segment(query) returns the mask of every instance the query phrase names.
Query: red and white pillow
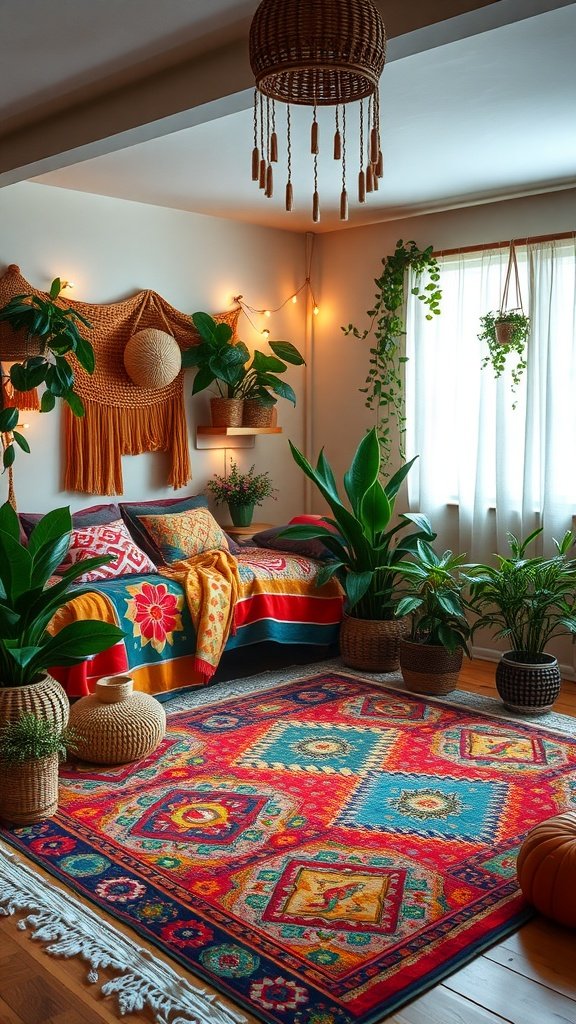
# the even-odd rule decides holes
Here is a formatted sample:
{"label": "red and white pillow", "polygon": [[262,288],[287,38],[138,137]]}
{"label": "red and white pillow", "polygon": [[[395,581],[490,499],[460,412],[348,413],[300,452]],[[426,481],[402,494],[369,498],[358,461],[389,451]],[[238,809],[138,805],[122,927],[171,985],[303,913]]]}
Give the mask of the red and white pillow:
{"label": "red and white pillow", "polygon": [[113,560],[107,564],[87,572],[78,578],[77,582],[86,583],[140,573],[156,573],[156,567],[147,555],[134,542],[123,520],[119,519],[108,524],[88,527],[72,530],[69,549],[63,561],[58,568],[59,574],[71,566],[91,557],[108,554],[114,556]]}

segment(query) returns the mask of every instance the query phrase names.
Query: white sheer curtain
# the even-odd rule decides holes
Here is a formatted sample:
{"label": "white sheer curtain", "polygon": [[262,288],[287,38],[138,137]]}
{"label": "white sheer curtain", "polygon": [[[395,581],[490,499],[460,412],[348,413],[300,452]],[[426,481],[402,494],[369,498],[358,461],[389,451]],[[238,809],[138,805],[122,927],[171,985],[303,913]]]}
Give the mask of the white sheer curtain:
{"label": "white sheer curtain", "polygon": [[551,538],[571,527],[576,506],[576,241],[560,241],[516,247],[524,308],[532,319],[526,370],[518,390],[515,410],[509,369],[495,382],[491,365],[480,369],[485,352],[477,338],[482,314],[499,308],[508,257],[507,248],[440,258],[442,299],[440,316],[426,322],[424,305],[412,296],[408,303],[406,385],[407,411],[407,457],[420,456],[408,479],[410,508],[428,512],[439,534],[456,520],[457,539],[452,525],[450,543],[473,560],[490,561],[492,551],[507,551],[506,531],[522,536],[544,524],[544,552],[552,551]]}

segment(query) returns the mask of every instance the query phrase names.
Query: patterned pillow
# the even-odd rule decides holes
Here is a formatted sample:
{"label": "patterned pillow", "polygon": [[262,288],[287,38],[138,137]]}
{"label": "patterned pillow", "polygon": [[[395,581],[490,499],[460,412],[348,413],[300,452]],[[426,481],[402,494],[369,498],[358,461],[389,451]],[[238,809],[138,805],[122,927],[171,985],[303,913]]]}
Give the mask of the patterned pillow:
{"label": "patterned pillow", "polygon": [[[120,502],[120,512],[136,542],[149,556],[152,560],[157,562],[161,561],[161,554],[146,531],[141,525],[140,520],[143,515],[161,515],[187,511],[193,508],[208,508],[208,501],[204,495],[194,495],[184,498],[157,499],[146,502]],[[241,549],[232,538],[225,534],[230,552],[235,554]]]}
{"label": "patterned pillow", "polygon": [[334,555],[320,538],[310,539],[292,539],[280,536],[289,526],[299,523],[304,523],[312,525],[323,517],[302,516],[293,518],[289,524],[268,529],[254,535],[251,543],[263,548],[277,550],[323,561],[334,559]]}
{"label": "patterned pillow", "polygon": [[[93,506],[72,513],[72,529],[83,529],[89,527],[111,523],[120,519],[121,515],[119,505],[112,503],[106,503]],[[45,513],[19,513],[19,521],[27,539],[32,531]]]}
{"label": "patterned pillow", "polygon": [[141,523],[148,532],[164,561],[168,563],[198,555],[205,551],[217,549],[230,550],[225,534],[208,509],[198,508],[176,513],[160,515],[147,515],[139,517]]}
{"label": "patterned pillow", "polygon": [[141,549],[137,547],[122,520],[118,519],[112,523],[88,527],[72,531],[69,549],[63,561],[58,568],[59,574],[72,565],[91,557],[107,554],[114,555],[114,559],[108,564],[87,572],[78,578],[78,582],[85,583],[139,573],[156,573],[156,566]]}

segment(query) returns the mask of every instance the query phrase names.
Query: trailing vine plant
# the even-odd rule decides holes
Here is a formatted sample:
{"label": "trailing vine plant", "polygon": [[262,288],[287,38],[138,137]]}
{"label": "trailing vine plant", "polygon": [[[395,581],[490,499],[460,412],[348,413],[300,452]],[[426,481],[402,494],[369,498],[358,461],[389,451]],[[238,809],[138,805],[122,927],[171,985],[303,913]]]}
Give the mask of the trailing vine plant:
{"label": "trailing vine plant", "polygon": [[376,427],[381,448],[384,473],[388,475],[387,466],[392,450],[391,421],[396,421],[398,433],[398,450],[401,460],[405,460],[405,434],[406,426],[403,369],[408,358],[403,354],[402,339],[406,332],[404,320],[405,287],[406,273],[410,268],[415,274],[415,283],[411,292],[429,307],[425,319],[430,320],[440,313],[441,291],[439,287],[440,273],[431,245],[421,251],[414,241],[405,242],[398,240],[393,254],[382,259],[383,271],[380,277],[375,279],[376,290],[373,308],[367,311],[370,321],[369,326],[361,332],[353,323],[341,328],[345,335],[351,335],[361,340],[373,335],[374,341],[370,348],[369,370],[364,387],[359,390],[365,394],[365,407],[376,411]]}

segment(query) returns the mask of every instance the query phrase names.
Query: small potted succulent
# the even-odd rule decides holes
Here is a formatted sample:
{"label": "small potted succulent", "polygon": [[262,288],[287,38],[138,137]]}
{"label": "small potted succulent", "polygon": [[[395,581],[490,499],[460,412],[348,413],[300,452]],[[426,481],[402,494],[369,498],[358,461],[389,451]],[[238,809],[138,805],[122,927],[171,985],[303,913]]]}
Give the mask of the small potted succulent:
{"label": "small potted succulent", "polygon": [[66,758],[68,751],[76,749],[76,735],[73,730],[63,729],[50,721],[36,717],[32,712],[25,712],[17,720],[0,725],[0,820],[13,825],[26,825],[35,823],[55,814],[58,806],[58,772],[59,760]]}

